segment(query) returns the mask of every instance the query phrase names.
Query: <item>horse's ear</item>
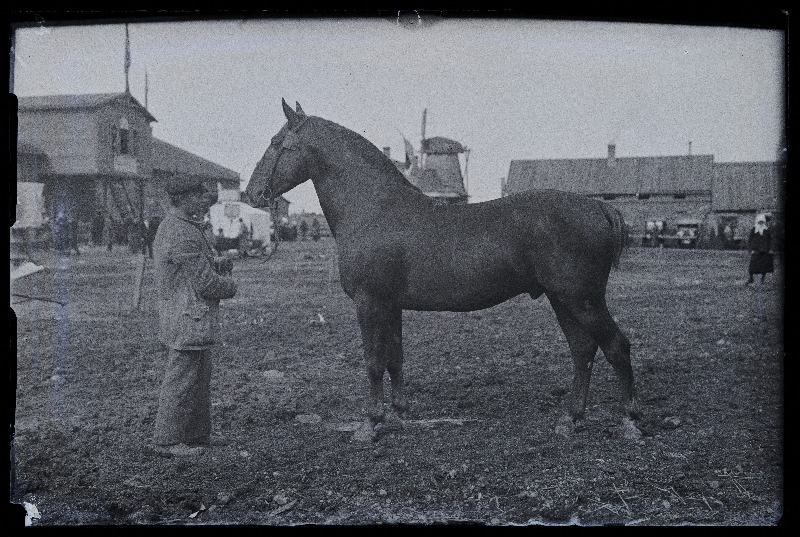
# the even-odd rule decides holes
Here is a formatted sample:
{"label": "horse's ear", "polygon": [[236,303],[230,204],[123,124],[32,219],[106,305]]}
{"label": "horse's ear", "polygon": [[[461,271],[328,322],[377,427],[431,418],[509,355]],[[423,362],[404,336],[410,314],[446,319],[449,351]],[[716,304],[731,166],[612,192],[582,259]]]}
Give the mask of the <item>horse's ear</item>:
{"label": "horse's ear", "polygon": [[286,117],[289,123],[290,128],[292,128],[299,122],[299,117],[291,107],[286,103],[285,99],[282,99],[282,106]]}
{"label": "horse's ear", "polygon": [[296,111],[300,116],[304,116],[306,115],[299,102],[296,101]]}

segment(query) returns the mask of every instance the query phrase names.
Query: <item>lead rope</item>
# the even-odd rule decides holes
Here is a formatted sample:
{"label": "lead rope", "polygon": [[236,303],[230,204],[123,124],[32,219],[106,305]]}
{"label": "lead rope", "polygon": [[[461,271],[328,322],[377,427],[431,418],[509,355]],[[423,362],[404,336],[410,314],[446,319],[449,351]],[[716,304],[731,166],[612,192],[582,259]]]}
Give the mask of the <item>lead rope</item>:
{"label": "lead rope", "polygon": [[[262,262],[264,263],[277,251],[280,241],[280,237],[279,226],[277,218],[277,200],[273,198],[272,181],[272,176],[280,158],[284,150],[291,147],[285,144],[285,139],[272,165],[269,176],[269,181],[267,185],[269,189],[269,193],[270,211],[271,218],[273,223],[275,238],[273,242],[274,246],[272,247],[270,252]],[[300,129],[308,119],[308,116],[304,116],[302,120],[292,129],[290,129],[286,136],[290,133],[296,135]],[[260,197],[264,198],[263,190]]]}
{"label": "lead rope", "polygon": [[270,207],[270,216],[273,223],[274,233],[275,238],[274,241],[271,241],[272,244],[269,252],[265,258],[261,263],[263,264],[271,258],[273,254],[277,251],[280,240],[277,223],[276,217],[277,211],[277,200],[271,200]]}

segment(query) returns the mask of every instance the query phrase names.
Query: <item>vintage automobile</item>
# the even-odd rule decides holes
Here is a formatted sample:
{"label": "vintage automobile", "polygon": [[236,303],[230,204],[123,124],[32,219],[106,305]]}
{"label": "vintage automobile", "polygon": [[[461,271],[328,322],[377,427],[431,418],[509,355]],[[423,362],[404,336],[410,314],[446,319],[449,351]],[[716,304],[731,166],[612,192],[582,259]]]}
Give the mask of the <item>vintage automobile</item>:
{"label": "vintage automobile", "polygon": [[664,247],[691,248],[696,248],[701,224],[701,220],[694,218],[685,218],[677,221],[675,233],[664,236]]}

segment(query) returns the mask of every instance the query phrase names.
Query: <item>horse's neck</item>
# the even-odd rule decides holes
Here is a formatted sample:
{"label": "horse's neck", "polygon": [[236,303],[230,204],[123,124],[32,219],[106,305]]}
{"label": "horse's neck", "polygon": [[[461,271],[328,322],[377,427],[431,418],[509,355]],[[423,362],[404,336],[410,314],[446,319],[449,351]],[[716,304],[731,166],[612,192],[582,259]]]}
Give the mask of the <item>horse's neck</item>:
{"label": "horse's neck", "polygon": [[374,154],[364,154],[362,144],[346,140],[334,143],[335,136],[325,136],[325,148],[320,148],[324,159],[310,174],[321,206],[332,231],[343,222],[355,220],[359,218],[370,218],[384,211],[387,207],[399,205],[425,204],[428,200],[424,195],[404,180],[385,168]]}

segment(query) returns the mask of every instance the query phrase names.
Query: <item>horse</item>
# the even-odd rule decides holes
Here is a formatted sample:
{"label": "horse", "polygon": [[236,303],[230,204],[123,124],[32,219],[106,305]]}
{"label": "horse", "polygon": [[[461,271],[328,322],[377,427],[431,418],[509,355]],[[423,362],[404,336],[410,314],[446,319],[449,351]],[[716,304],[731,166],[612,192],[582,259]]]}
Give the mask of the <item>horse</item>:
{"label": "horse", "polygon": [[573,424],[584,418],[593,363],[599,346],[616,375],[626,412],[632,420],[640,418],[630,357],[630,343],[608,310],[605,291],[612,266],[617,266],[628,236],[620,211],[598,200],[559,190],[534,190],[479,203],[448,205],[436,202],[411,183],[379,149],[357,133],[326,119],[306,115],[298,102],[295,111],[282,99],[286,122],[274,136],[251,176],[244,195],[252,205],[263,206],[307,180],[311,180],[336,243],[341,287],[355,304],[369,386],[368,423],[374,427],[385,418],[383,379],[388,370],[391,388],[391,408],[400,414],[409,408],[404,390],[402,310],[467,312],[488,308],[525,293],[534,299],[546,294],[566,339],[574,365],[569,412]]}

